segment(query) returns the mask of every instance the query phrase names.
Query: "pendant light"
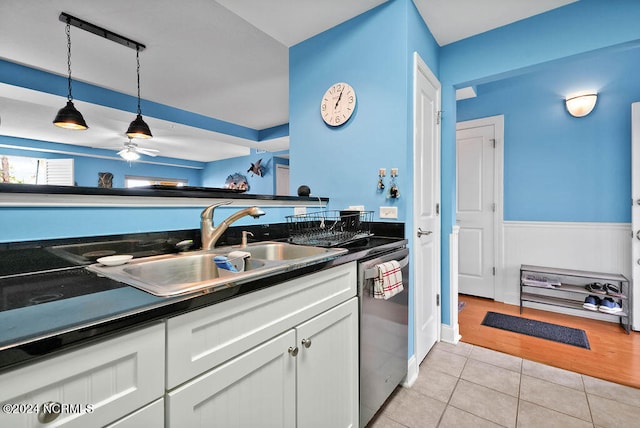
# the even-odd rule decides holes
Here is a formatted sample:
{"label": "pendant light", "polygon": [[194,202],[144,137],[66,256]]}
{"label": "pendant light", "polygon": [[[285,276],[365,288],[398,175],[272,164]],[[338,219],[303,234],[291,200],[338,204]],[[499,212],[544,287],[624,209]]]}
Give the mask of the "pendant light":
{"label": "pendant light", "polygon": [[67,129],[76,130],[86,130],[88,127],[82,115],[75,107],[73,103],[72,92],[71,65],[71,48],[70,25],[70,20],[67,19],[66,24],[67,46],[68,83],[68,100],[66,106],[59,110],[53,122],[56,126]]}
{"label": "pendant light", "polygon": [[151,138],[152,136],[149,126],[144,121],[141,114],[140,99],[140,74],[139,45],[136,48],[137,72],[137,96],[138,100],[137,109],[137,114],[136,118],[132,121],[126,133],[127,136],[131,138]]}

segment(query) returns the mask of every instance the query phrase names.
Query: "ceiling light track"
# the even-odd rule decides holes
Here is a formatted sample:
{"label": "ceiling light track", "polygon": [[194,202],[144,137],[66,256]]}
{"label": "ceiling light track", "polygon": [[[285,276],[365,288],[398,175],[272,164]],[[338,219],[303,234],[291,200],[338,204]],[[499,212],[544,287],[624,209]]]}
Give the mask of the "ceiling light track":
{"label": "ceiling light track", "polygon": [[63,12],[62,12],[59,17],[60,22],[68,23],[73,26],[84,30],[112,41],[136,50],[143,50],[147,47],[143,44],[93,24]]}

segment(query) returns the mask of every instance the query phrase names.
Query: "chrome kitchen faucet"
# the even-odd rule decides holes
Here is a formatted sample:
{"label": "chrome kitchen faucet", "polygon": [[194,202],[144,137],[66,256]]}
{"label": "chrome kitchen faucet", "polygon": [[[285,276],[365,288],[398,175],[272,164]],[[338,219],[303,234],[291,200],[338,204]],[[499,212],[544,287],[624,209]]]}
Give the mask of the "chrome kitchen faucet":
{"label": "chrome kitchen faucet", "polygon": [[234,213],[221,222],[218,226],[213,226],[213,213],[215,208],[221,205],[228,205],[233,201],[223,201],[212,205],[211,205],[204,209],[201,214],[201,233],[202,249],[206,250],[210,250],[214,248],[217,241],[232,223],[245,216],[250,216],[257,218],[265,214],[265,212],[256,206],[246,208]]}

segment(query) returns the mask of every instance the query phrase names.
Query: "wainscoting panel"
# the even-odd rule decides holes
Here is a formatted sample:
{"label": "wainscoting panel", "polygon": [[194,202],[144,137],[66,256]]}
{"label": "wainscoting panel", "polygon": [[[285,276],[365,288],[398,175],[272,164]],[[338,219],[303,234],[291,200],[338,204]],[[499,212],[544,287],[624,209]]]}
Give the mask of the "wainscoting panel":
{"label": "wainscoting panel", "polygon": [[496,283],[496,301],[519,305],[519,265],[524,264],[622,274],[631,280],[631,223],[585,223],[553,222],[520,222],[504,221],[503,226],[503,255],[502,266],[498,270],[498,277]]}

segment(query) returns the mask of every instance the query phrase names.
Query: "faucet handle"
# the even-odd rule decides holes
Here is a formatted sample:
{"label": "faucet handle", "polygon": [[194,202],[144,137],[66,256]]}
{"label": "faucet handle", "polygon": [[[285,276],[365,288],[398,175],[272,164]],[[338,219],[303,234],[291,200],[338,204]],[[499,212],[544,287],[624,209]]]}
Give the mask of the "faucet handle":
{"label": "faucet handle", "polygon": [[211,220],[213,217],[213,212],[216,207],[223,205],[228,205],[232,203],[232,201],[230,200],[223,200],[210,205],[203,210],[201,214],[201,219],[206,220]]}

